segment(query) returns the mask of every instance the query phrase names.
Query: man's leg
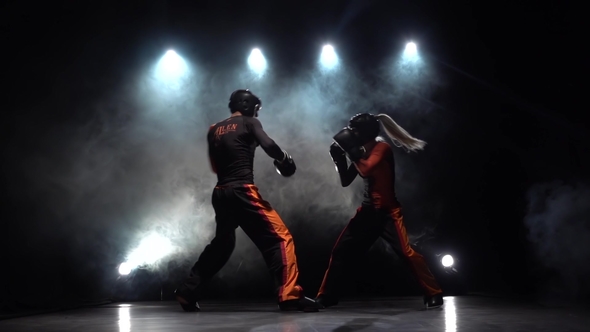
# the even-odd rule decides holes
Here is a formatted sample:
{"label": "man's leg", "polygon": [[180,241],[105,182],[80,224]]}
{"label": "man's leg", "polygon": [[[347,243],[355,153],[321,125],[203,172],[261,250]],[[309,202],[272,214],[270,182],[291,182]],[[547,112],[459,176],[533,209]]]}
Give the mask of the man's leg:
{"label": "man's leg", "polygon": [[407,263],[423,290],[425,295],[424,301],[428,309],[442,306],[443,302],[442,297],[442,291],[435,278],[428,267],[423,256],[414,250],[410,244],[403,221],[403,216],[400,208],[393,209],[387,217],[389,219],[382,236],[392,247],[395,252]]}
{"label": "man's leg", "polygon": [[224,189],[215,189],[213,197],[213,204],[216,214],[216,231],[215,236],[211,242],[207,245],[190,271],[188,276],[175,292],[177,299],[185,311],[193,311],[198,310],[199,290],[202,285],[213,278],[213,277],[228,261],[235,247],[235,230],[237,226],[231,207],[227,198],[221,197],[220,191]]}
{"label": "man's leg", "polygon": [[373,209],[364,207],[360,207],[340,235],[332,251],[330,261],[321,286],[317,295],[317,300],[325,307],[336,305],[339,300],[339,296],[341,291],[344,286],[342,282],[342,277],[348,267],[354,266],[372,246],[382,232],[383,227],[375,219],[375,214]]}
{"label": "man's leg", "polygon": [[298,283],[299,274],[294,242],[290,232],[278,214],[267,201],[262,198],[255,185],[246,185],[240,193],[244,207],[240,209],[241,220],[240,218],[239,225],[260,250],[270,271],[274,277],[276,286],[279,305],[283,310],[289,310],[291,306],[296,309],[306,310],[317,309],[317,305],[314,300],[304,298],[302,287]]}

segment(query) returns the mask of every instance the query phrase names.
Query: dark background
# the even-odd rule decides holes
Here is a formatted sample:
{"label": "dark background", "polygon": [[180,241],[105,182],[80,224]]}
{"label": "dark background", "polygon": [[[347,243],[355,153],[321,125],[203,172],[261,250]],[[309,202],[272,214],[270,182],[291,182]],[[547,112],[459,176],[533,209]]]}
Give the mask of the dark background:
{"label": "dark background", "polygon": [[[22,307],[43,307],[107,298],[110,292],[96,285],[106,280],[113,281],[115,268],[89,245],[81,252],[70,245],[76,235],[65,231],[69,221],[51,213],[29,194],[24,161],[40,151],[40,140],[52,127],[81,125],[92,116],[85,101],[98,100],[117,87],[121,68],[128,69],[146,61],[152,50],[178,44],[207,68],[223,67],[242,60],[242,54],[254,44],[265,44],[269,59],[286,75],[315,61],[320,43],[327,38],[338,41],[339,55],[370,77],[373,65],[411,38],[419,39],[421,48],[448,83],[446,90],[434,96],[443,118],[452,118],[455,124],[444,136],[446,145],[432,162],[432,177],[448,198],[435,230],[438,243],[459,253],[463,275],[471,291],[543,297],[547,293],[544,282],[559,271],[542,263],[526,234],[527,194],[534,184],[556,183],[584,188],[589,164],[586,106],[581,78],[587,70],[581,37],[584,18],[581,6],[565,1],[508,1],[504,2],[444,1],[234,1],[72,2],[13,2],[2,5],[4,99],[2,128],[3,144],[3,203],[0,296],[6,310]],[[391,264],[393,254],[378,244],[363,263],[363,272],[348,295],[387,295],[420,294],[400,264]],[[313,234],[297,222],[311,216],[289,212],[290,228],[296,240],[303,285],[312,296],[320,284],[329,254],[341,226],[331,228],[329,233]],[[270,279],[256,274],[236,283],[216,279],[208,293],[208,298],[271,297]],[[168,274],[164,281],[167,299],[175,282],[186,273],[186,265]],[[160,295],[157,283],[140,287],[146,298]],[[588,289],[580,286],[568,300],[588,297]],[[562,243],[573,251],[588,246],[587,242]],[[93,263],[91,268],[77,269],[81,261]],[[102,230],[96,230],[96,237],[106,236]],[[330,217],[317,212],[316,218]],[[579,220],[587,225],[587,216]]]}

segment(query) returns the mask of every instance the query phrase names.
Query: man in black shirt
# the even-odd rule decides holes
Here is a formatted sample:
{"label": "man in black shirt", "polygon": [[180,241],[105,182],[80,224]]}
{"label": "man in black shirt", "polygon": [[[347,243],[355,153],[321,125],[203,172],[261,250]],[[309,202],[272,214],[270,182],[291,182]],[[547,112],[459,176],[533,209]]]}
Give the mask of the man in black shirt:
{"label": "man in black shirt", "polygon": [[212,202],[216,215],[216,236],[205,249],[191,270],[189,276],[175,292],[177,299],[185,311],[199,311],[198,299],[201,287],[209,280],[226,264],[235,247],[235,229],[240,226],[262,253],[268,267],[275,279],[277,290],[279,309],[284,310],[316,311],[321,306],[312,299],[305,297],[301,288],[298,284],[298,270],[293,239],[288,229],[272,206],[260,196],[253,179],[253,166],[255,151],[258,145],[273,159],[277,169],[292,167],[292,173],[295,169],[293,159],[266,134],[257,118],[262,101],[248,90],[236,90],[230,97],[229,107],[232,115],[226,119],[210,126],[208,133],[209,157],[212,170],[217,174],[218,182],[213,191]]}

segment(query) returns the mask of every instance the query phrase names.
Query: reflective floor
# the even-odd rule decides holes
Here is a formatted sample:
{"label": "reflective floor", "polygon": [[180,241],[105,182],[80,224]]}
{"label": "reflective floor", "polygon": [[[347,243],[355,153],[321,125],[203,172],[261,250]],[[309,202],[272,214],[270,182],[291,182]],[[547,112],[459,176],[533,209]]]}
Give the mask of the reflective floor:
{"label": "reflective floor", "polygon": [[327,331],[488,331],[590,331],[590,313],[581,309],[551,308],[494,298],[476,297],[445,297],[444,308],[425,311],[421,306],[421,297],[345,302],[339,306],[316,313],[281,313],[271,303],[237,304],[201,302],[202,311],[198,313],[184,313],[175,302],[143,302],[127,304],[113,304],[61,312],[17,318],[0,321],[0,331],[118,331],[122,332],[141,331],[273,331],[281,332],[310,331]]}

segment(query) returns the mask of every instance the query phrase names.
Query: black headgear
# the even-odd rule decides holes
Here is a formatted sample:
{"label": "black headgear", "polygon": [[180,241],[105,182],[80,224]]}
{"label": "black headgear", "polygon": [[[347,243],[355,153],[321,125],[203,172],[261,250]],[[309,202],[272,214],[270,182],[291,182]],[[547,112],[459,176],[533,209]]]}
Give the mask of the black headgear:
{"label": "black headgear", "polygon": [[349,123],[349,127],[354,131],[359,138],[361,142],[361,144],[365,144],[373,140],[378,136],[380,132],[380,128],[379,119],[375,115],[368,113],[358,113],[350,119]]}
{"label": "black headgear", "polygon": [[241,89],[233,92],[230,97],[228,106],[230,109],[231,113],[240,112],[245,116],[255,117],[258,116],[258,112],[261,108],[262,101],[256,96],[248,89]]}

